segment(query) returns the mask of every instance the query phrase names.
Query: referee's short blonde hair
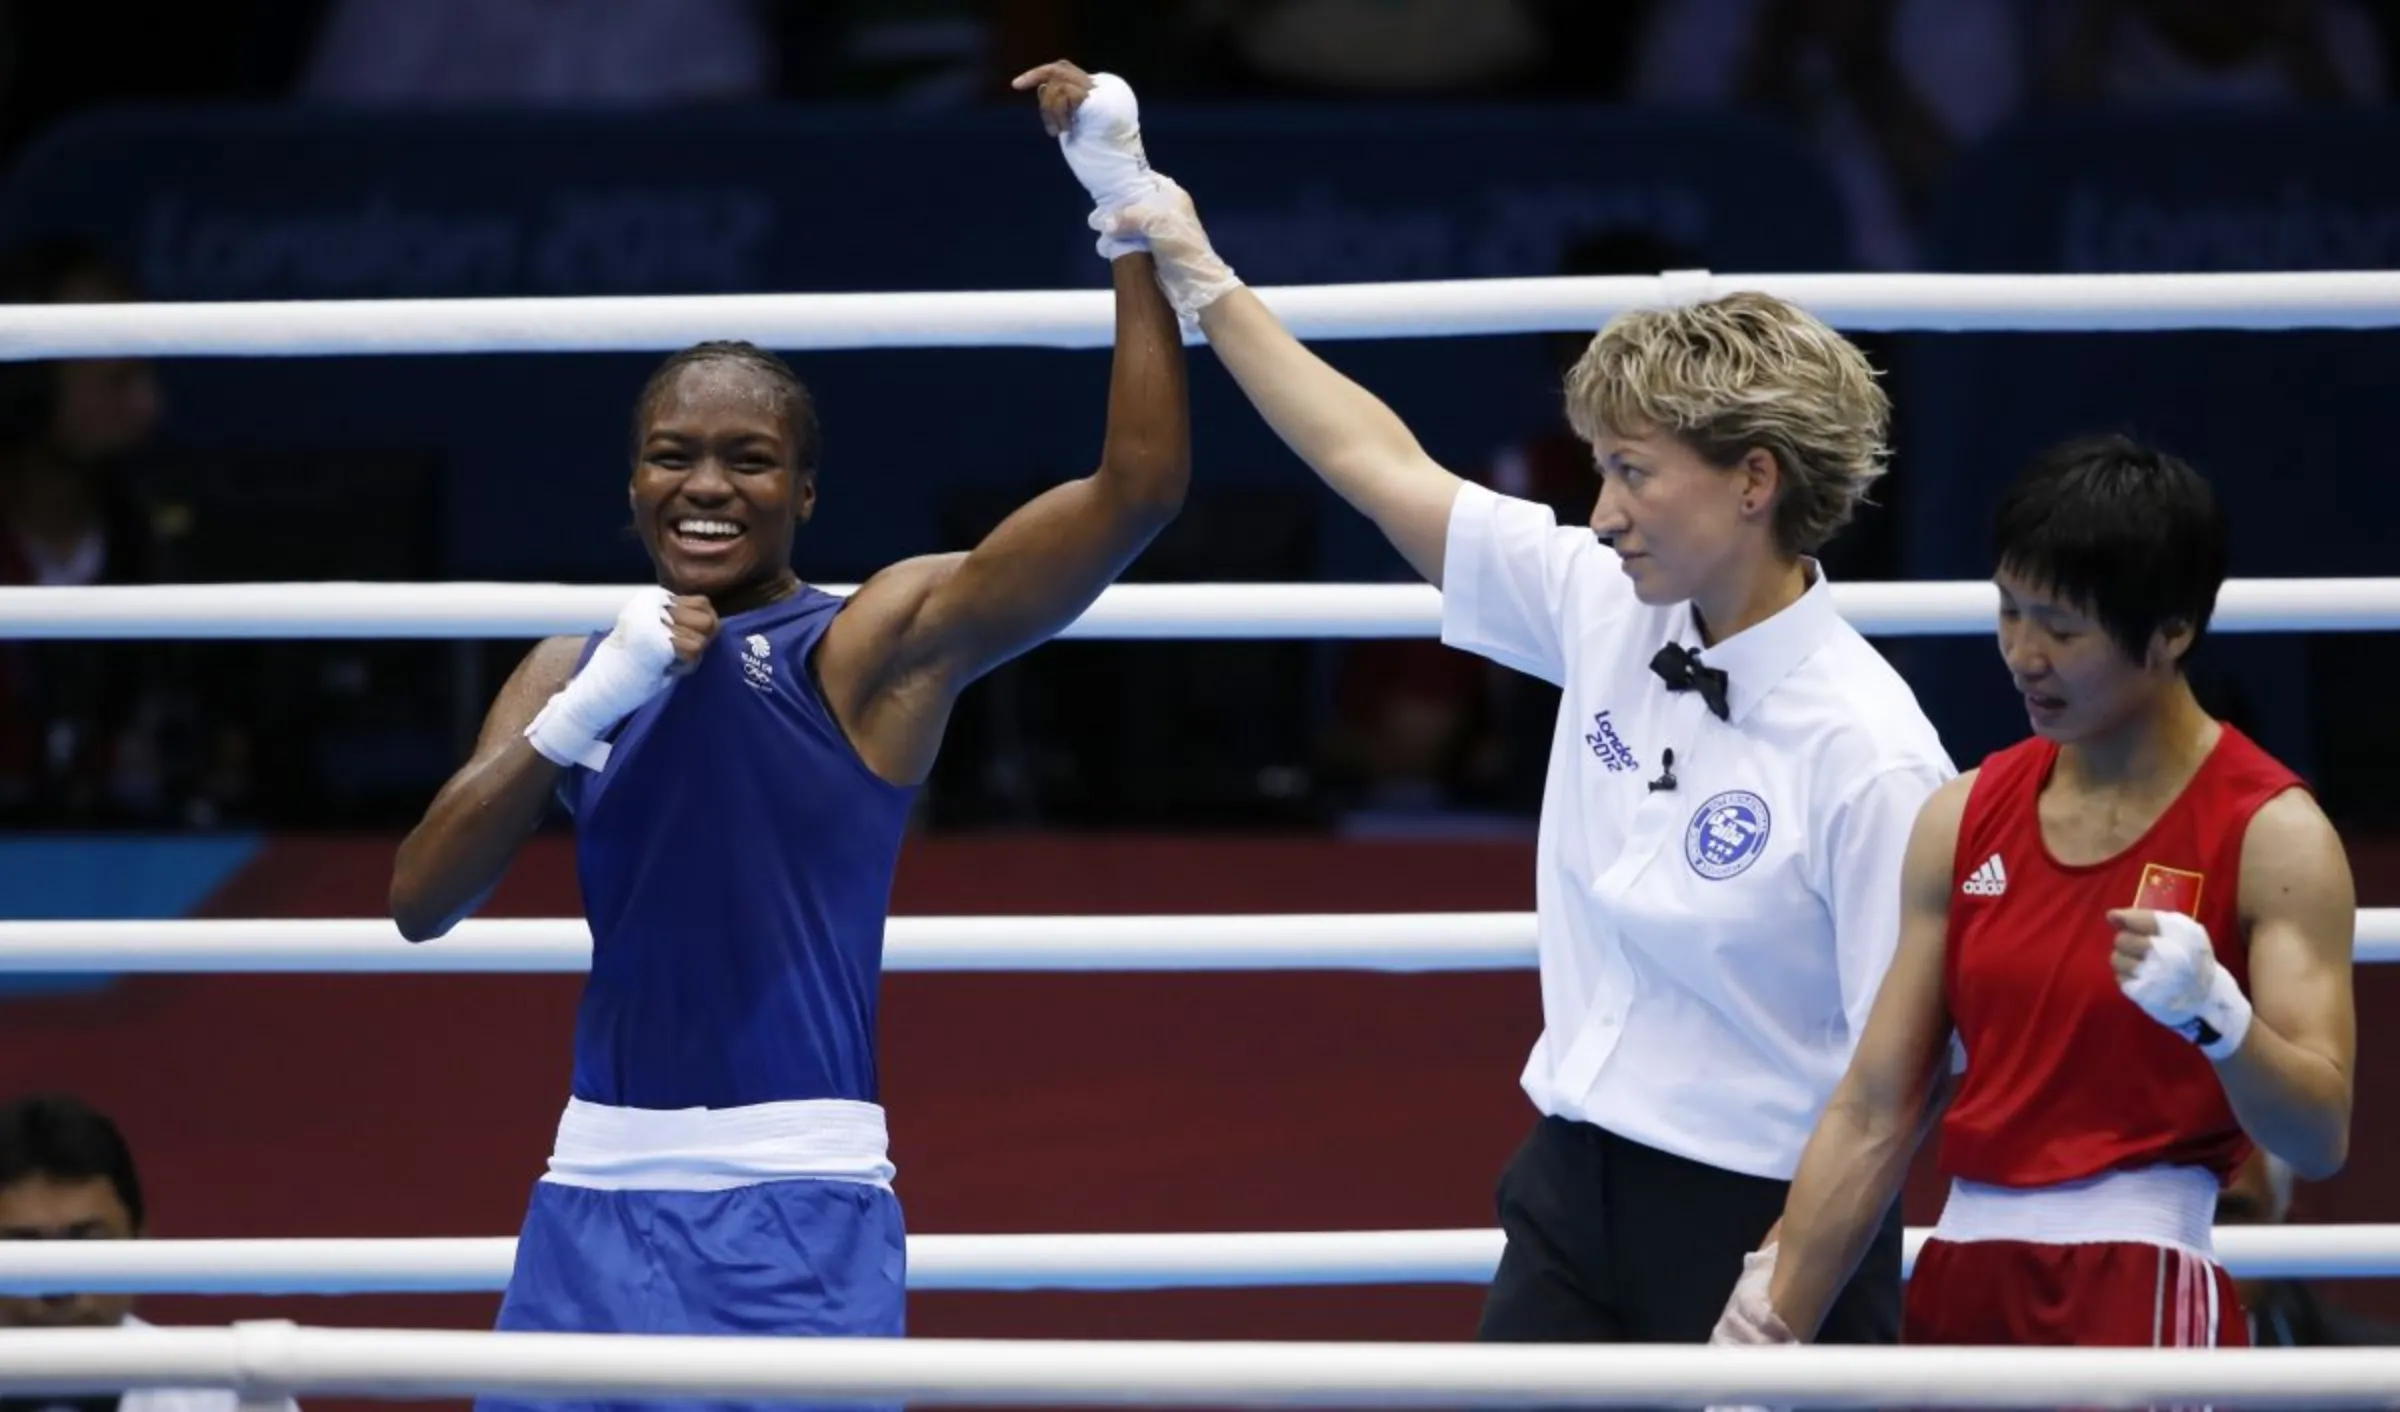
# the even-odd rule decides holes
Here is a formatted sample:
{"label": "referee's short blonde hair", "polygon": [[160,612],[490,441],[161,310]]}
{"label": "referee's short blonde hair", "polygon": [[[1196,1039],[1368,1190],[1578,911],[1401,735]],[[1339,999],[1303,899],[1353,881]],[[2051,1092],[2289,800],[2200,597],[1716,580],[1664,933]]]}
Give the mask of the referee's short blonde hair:
{"label": "referee's short blonde hair", "polygon": [[1835,535],[1886,469],[1889,402],[1862,352],[1818,319],[1788,302],[1757,292],[1740,292],[1696,305],[1621,313],[1598,333],[1566,379],[1567,412],[1576,433],[1589,443],[1605,432],[1630,438],[1663,431],[1677,436],[1713,466],[1732,467],[1754,446],[1773,453],[1782,479],[1773,522],[1780,547],[1792,555],[1813,552]]}

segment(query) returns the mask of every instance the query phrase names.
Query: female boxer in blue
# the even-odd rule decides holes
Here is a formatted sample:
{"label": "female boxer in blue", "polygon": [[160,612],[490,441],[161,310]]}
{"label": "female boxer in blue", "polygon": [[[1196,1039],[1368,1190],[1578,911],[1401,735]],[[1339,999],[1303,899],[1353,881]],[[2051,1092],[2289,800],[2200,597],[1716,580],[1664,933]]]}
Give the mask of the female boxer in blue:
{"label": "female boxer in blue", "polygon": [[[666,361],[638,401],[629,503],[660,584],[635,594],[606,636],[551,639],[534,648],[501,691],[475,750],[398,851],[390,898],[395,922],[414,941],[441,936],[489,892],[553,794],[574,814],[581,886],[596,949],[578,1017],[572,1095],[526,1221],[499,1326],[517,1330],[897,1336],[903,1332],[905,1251],[876,1080],[876,1016],[883,934],[896,861],[915,789],[929,774],[954,700],[969,682],[1074,621],[1179,509],[1189,474],[1185,367],[1176,323],[1142,248],[1110,239],[1117,325],[1106,434],[1098,471],[1035,497],[969,552],[902,561],[843,599],[801,584],[790,565],[793,536],[815,505],[817,422],[809,395],[780,359],[746,344],[704,343]],[[1040,86],[1044,117],[1079,173],[1121,178],[1141,165],[1131,102],[1083,104],[1093,80],[1067,72]]]}

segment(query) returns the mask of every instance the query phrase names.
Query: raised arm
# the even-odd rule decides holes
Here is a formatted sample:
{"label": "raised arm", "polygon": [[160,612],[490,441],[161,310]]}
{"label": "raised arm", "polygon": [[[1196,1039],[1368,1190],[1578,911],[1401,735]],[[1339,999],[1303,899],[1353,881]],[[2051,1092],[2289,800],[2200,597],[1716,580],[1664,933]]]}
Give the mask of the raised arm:
{"label": "raised arm", "polygon": [[1120,174],[1096,164],[1076,163],[1099,206],[1095,221],[1108,237],[1139,241],[1155,256],[1161,280],[1180,318],[1196,324],[1268,424],[1328,485],[1376,523],[1414,569],[1438,587],[1442,582],[1449,515],[1462,480],[1433,461],[1392,409],[1302,345],[1213,252],[1189,196],[1172,182],[1151,172],[1140,154],[1137,137],[1130,150],[1139,168]]}
{"label": "raised arm", "polygon": [[1802,1340],[1813,1337],[1898,1193],[1930,1110],[1936,1105],[1951,1022],[1946,1002],[1943,972],[1952,866],[1961,819],[1973,772],[1946,783],[1928,798],[1911,832],[1904,861],[1898,945],[1850,1065],[1804,1149],[1780,1225],[1769,1299],[1787,1329]]}
{"label": "raised arm", "polygon": [[1156,284],[1148,255],[1126,254],[1113,261],[1117,329],[1106,432],[1098,470],[1053,488],[1018,509],[970,552],[909,560],[869,580],[829,627],[815,660],[819,678],[833,709],[871,770],[893,783],[914,784],[929,774],[955,695],[976,677],[1053,636],[1086,610],[1180,509],[1189,481],[1189,423],[1183,353],[1173,314]]}
{"label": "raised arm", "polygon": [[[1386,404],[1300,343],[1250,290],[1237,285],[1200,311],[1199,322],[1215,352],[1277,435],[1334,490],[1377,525],[1408,563],[1431,584],[1442,585],[1447,525],[1462,479],[1430,459],[1407,426]],[[1151,242],[1161,261],[1179,260],[1191,254],[1191,242],[1153,234]],[[1205,235],[1197,235],[1197,248],[1206,249]]]}

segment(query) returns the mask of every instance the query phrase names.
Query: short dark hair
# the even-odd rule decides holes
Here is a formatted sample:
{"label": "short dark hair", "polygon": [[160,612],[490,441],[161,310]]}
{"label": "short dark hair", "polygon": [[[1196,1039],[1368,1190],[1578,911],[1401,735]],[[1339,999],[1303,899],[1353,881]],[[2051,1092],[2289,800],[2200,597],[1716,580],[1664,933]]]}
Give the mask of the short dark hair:
{"label": "short dark hair", "polygon": [[797,472],[812,473],[818,468],[819,426],[812,395],[787,363],[774,353],[742,340],[712,340],[696,344],[672,354],[651,374],[634,406],[633,431],[636,458],[654,402],[686,367],[705,362],[720,361],[737,363],[770,378],[782,399]]}
{"label": "short dark hair", "polygon": [[2091,613],[2131,660],[2143,660],[2157,631],[2175,623],[2191,626],[2194,651],[2204,637],[2229,566],[2228,528],[2209,483],[2180,458],[2120,434],[2074,439],[2046,450],[2020,473],[2001,498],[1994,522],[1994,563],[2004,570]]}
{"label": "short dark hair", "polygon": [[114,1121],[76,1098],[58,1094],[41,1094],[21,1098],[0,1107],[0,1189],[37,1177],[60,1181],[81,1181],[105,1177],[123,1204],[136,1231],[145,1227],[145,1209],[140,1184],[129,1148]]}

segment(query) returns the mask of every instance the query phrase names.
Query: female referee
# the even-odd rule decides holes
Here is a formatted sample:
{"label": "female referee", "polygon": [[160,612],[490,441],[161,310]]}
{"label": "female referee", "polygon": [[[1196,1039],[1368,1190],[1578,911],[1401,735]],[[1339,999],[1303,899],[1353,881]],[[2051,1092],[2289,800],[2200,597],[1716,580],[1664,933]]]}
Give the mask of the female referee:
{"label": "female referee", "polygon": [[[1560,527],[1546,507],[1497,495],[1434,464],[1391,410],[1299,344],[1216,256],[1181,189],[1153,175],[1144,190],[1100,206],[1102,230],[1146,240],[1165,288],[1285,442],[1443,592],[1443,640],[1560,685],[1535,876],[1544,1028],[1521,1077],[1540,1118],[1498,1183],[1505,1250],[1482,1314],[1480,1336],[1496,1340],[1704,1342],[1749,1253],[1774,1222],[1809,1131],[1846,1066],[1893,950],[1900,861],[1917,808],[1954,770],[1906,684],[1837,613],[1823,572],[1808,555],[1838,531],[1883,466],[1887,402],[1860,352],[1800,309],[1756,294],[1618,317],[1595,338],[1567,383],[1567,413],[1593,450],[1599,497],[1588,529]],[[1900,1229],[1889,1223],[1827,1322],[1827,1338],[1888,1343],[1898,1334]],[[1018,80],[1052,82],[1073,68],[1054,64]]]}

